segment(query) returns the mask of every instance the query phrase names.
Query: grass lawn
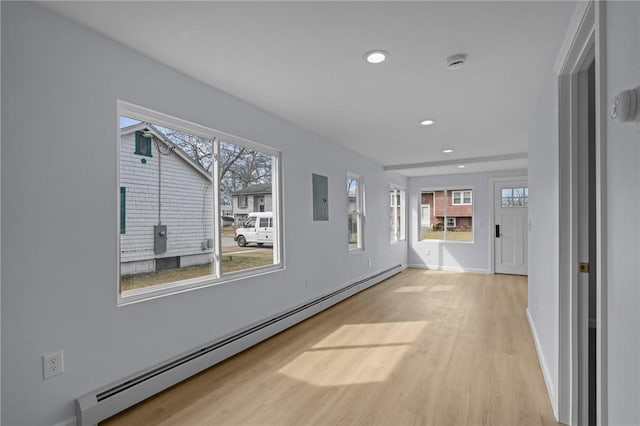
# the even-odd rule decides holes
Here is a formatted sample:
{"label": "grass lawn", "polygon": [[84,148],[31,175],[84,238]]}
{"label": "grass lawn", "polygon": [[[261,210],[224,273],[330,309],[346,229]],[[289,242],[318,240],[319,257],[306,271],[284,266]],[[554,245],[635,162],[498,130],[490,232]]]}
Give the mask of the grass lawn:
{"label": "grass lawn", "polygon": [[222,253],[222,272],[225,273],[234,272],[238,271],[262,266],[271,265],[273,262],[273,250],[270,248],[257,248],[246,247],[244,251],[237,251],[230,254]]}
{"label": "grass lawn", "polygon": [[[447,241],[473,241],[473,231],[447,231]],[[429,239],[444,240],[444,231],[434,231],[429,229],[421,228],[421,239]]]}
{"label": "grass lawn", "polygon": [[[121,277],[120,286],[122,292],[160,284],[169,283],[199,277],[208,276],[212,274],[212,264],[207,264],[188,267],[171,269],[158,272],[133,275]],[[273,252],[271,248],[236,247],[231,250],[231,248],[224,248],[222,255],[222,273],[227,273],[239,271],[257,267],[269,265],[273,263]]]}

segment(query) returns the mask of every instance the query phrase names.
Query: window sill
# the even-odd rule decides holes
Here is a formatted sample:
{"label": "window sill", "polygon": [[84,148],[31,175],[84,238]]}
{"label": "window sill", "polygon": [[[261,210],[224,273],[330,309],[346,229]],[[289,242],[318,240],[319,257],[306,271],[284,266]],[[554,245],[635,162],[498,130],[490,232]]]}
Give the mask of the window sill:
{"label": "window sill", "polygon": [[393,245],[406,244],[407,242],[407,240],[405,239],[401,239],[403,240],[391,241],[390,240],[390,244]]}
{"label": "window sill", "polygon": [[248,270],[229,273],[218,278],[201,279],[197,278],[158,285],[152,287],[126,291],[118,294],[117,306],[123,306],[142,302],[199,289],[220,285],[254,277],[257,277],[279,272],[285,269],[284,264],[277,264]]}
{"label": "window sill", "polygon": [[475,240],[470,241],[466,241],[446,240],[426,239],[422,239],[424,240],[418,240],[419,244],[421,242],[425,242],[441,244],[441,243],[452,244],[460,244],[467,245],[474,244]]}

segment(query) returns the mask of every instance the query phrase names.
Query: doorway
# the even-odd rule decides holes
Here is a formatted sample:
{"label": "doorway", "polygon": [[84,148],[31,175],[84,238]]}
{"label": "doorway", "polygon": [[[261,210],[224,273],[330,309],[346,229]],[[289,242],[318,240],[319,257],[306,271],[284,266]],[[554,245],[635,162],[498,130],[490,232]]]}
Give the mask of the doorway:
{"label": "doorway", "polygon": [[498,181],[494,182],[494,263],[494,269],[495,273],[527,275],[528,255],[528,180],[520,179],[508,181]]}
{"label": "doorway", "polygon": [[597,384],[596,371],[597,353],[596,349],[597,329],[597,296],[596,283],[597,263],[594,261],[596,257],[596,236],[595,129],[595,60],[590,55],[584,69],[577,74],[577,142],[576,146],[577,168],[577,200],[578,212],[577,217],[578,287],[578,332],[579,406],[578,425],[596,426],[597,412],[596,394]]}
{"label": "doorway", "polygon": [[558,69],[559,177],[559,225],[558,229],[559,267],[559,314],[558,417],[560,422],[575,425],[593,426],[606,423],[606,309],[606,288],[603,271],[603,230],[604,192],[603,179],[603,124],[607,106],[602,102],[602,64],[596,27],[602,24],[601,5],[596,2],[584,3],[581,20]]}

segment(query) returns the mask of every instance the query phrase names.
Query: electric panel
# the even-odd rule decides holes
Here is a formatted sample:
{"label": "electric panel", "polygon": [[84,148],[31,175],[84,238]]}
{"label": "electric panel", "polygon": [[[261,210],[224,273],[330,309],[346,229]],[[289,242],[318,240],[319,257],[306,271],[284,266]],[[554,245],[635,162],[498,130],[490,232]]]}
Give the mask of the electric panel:
{"label": "electric panel", "polygon": [[313,220],[317,220],[328,221],[328,178],[322,175],[312,174],[313,200]]}
{"label": "electric panel", "polygon": [[167,239],[167,225],[154,225],[154,250],[155,254],[161,254],[167,251],[166,247]]}

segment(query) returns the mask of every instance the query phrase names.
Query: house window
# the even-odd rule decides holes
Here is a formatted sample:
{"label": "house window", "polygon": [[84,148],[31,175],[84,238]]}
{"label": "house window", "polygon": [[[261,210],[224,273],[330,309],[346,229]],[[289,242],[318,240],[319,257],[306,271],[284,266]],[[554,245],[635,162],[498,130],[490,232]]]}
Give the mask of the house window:
{"label": "house window", "polygon": [[134,153],[138,155],[142,155],[152,157],[152,137],[148,137],[143,134],[145,133],[141,130],[135,132],[135,149]]}
{"label": "house window", "polygon": [[[119,101],[120,118],[119,181],[120,192],[119,287],[119,303],[128,303],[180,291],[189,288],[218,283],[282,267],[281,242],[279,230],[278,152],[257,144],[129,104]],[[255,243],[252,250],[238,252],[239,241],[233,227],[225,226],[222,213],[219,217],[215,206],[230,205],[234,194],[255,185],[266,188],[265,205],[269,208],[262,214],[269,215],[266,228],[251,230],[255,235],[244,235],[245,240]],[[156,161],[144,164],[131,158],[131,150],[150,153],[151,139],[143,137],[142,130],[148,126],[153,126],[156,150]]]}
{"label": "house window", "polygon": [[446,189],[424,190],[419,193],[420,200],[419,239],[424,240],[453,241],[473,241],[473,190],[468,188],[461,189]]}
{"label": "house window", "polygon": [[238,207],[243,209],[248,207],[248,196],[246,195],[239,195],[238,198]]}
{"label": "house window", "polygon": [[363,191],[361,178],[355,175],[349,174],[347,178],[347,196],[348,210],[347,214],[348,228],[348,246],[349,250],[361,250],[364,248],[363,237],[364,219],[363,204]]}
{"label": "house window", "polygon": [[528,207],[528,187],[516,187],[512,188],[502,188],[501,195],[501,206],[504,208],[517,208]]}
{"label": "house window", "polygon": [[470,191],[452,191],[452,205],[471,205],[472,203],[472,191],[468,190]]}
{"label": "house window", "polygon": [[405,190],[391,185],[390,192],[390,196],[391,204],[389,212],[390,214],[390,241],[393,242],[402,241],[406,239],[406,225],[405,202]]}
{"label": "house window", "polygon": [[120,187],[120,234],[125,234],[126,232],[126,188],[124,187]]}

